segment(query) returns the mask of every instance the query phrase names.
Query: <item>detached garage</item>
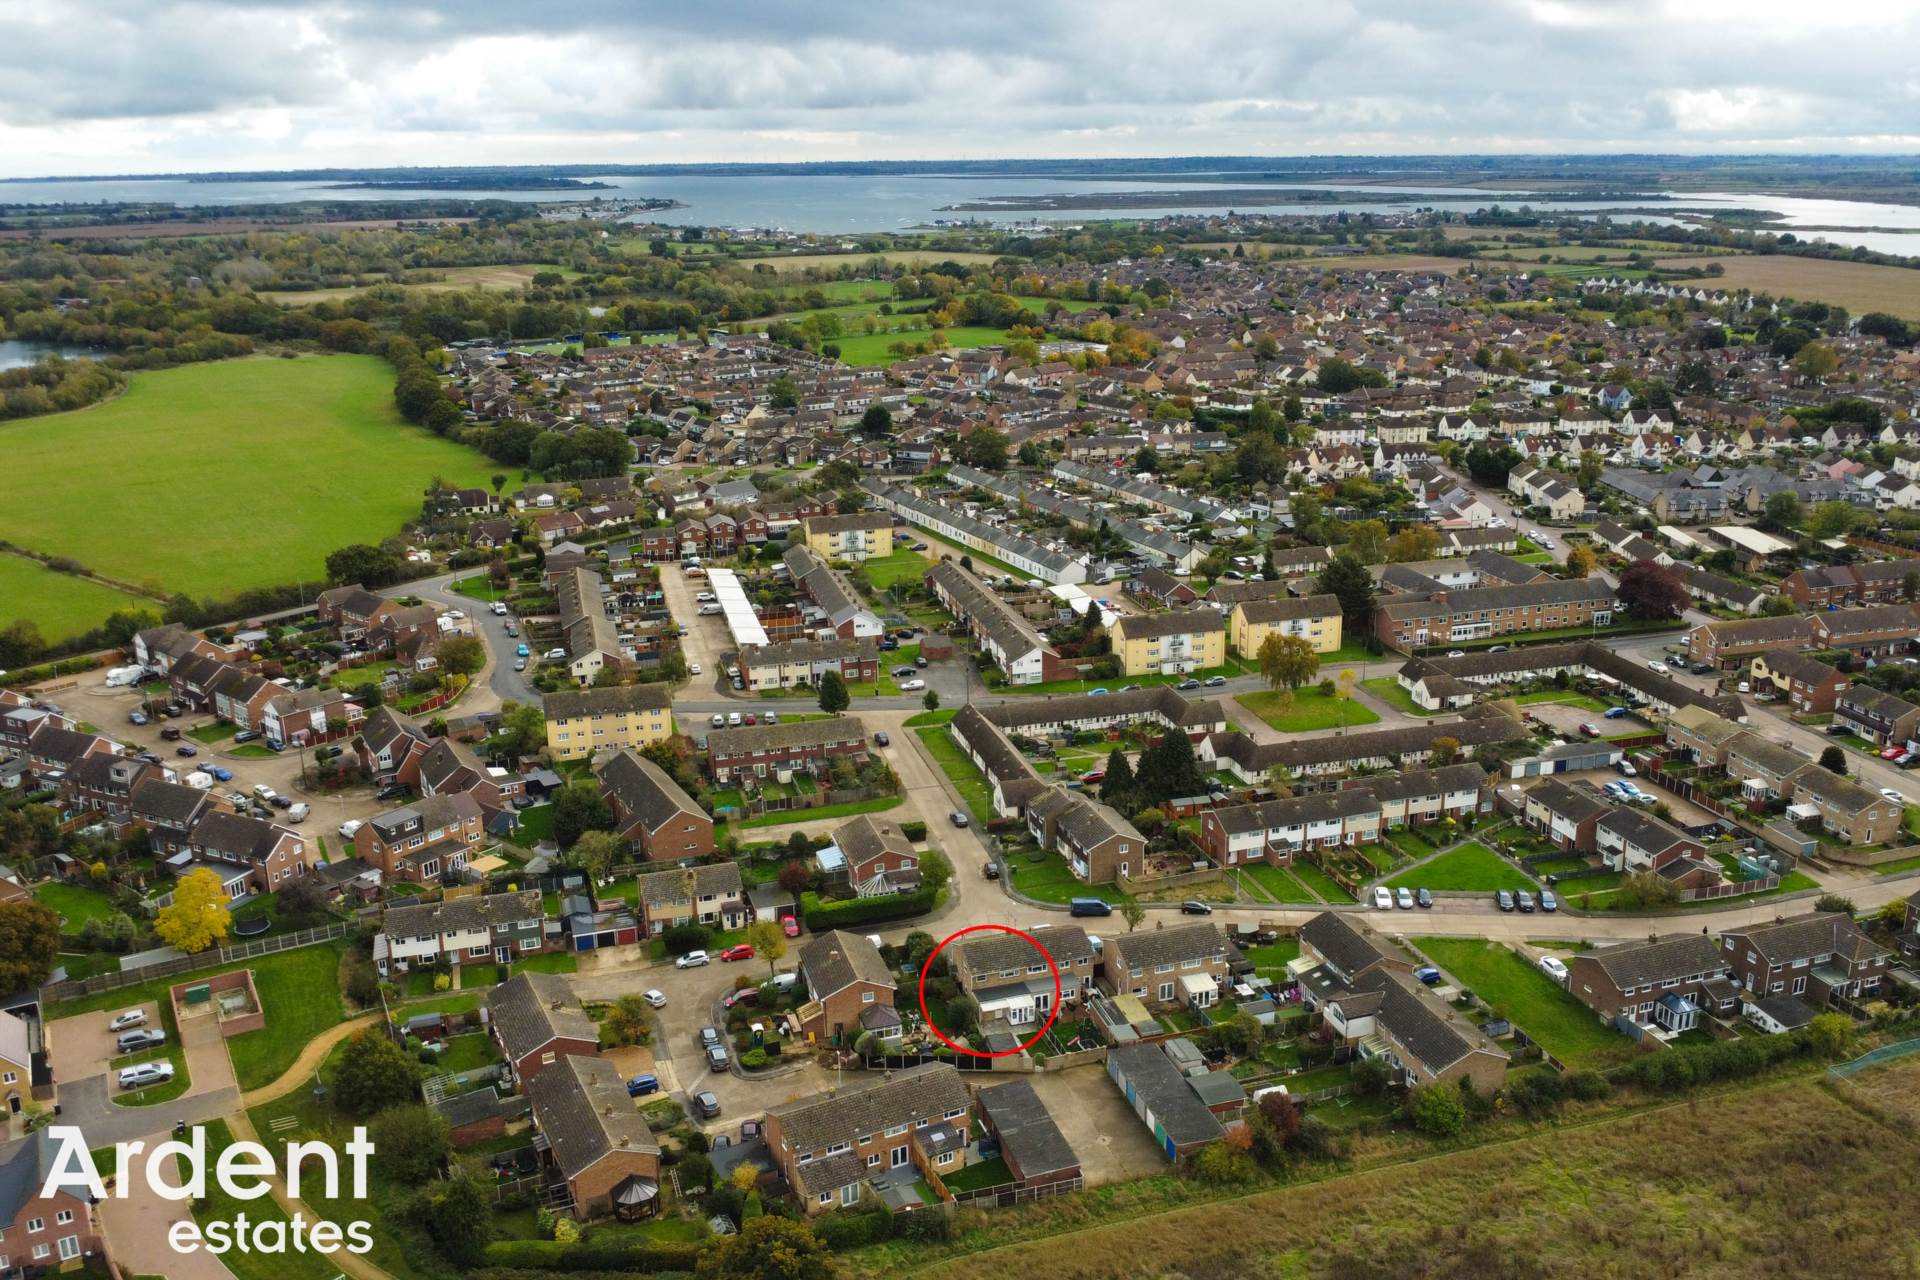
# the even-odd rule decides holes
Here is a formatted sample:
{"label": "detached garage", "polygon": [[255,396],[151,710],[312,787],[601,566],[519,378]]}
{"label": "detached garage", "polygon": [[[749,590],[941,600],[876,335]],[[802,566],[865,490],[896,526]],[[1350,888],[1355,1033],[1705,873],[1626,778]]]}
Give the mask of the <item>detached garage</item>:
{"label": "detached garage", "polygon": [[1624,749],[1603,740],[1569,742],[1537,755],[1509,763],[1509,776],[1515,778],[1537,777],[1611,767],[1618,764],[1624,757]]}

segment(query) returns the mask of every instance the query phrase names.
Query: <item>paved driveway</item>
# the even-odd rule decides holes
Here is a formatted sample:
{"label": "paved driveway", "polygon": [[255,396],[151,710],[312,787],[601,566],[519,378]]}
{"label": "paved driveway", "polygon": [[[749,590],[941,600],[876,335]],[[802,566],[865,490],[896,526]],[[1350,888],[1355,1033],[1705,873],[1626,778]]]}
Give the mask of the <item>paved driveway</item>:
{"label": "paved driveway", "polygon": [[162,1028],[162,1021],[157,1002],[148,1001],[96,1012],[75,1015],[53,1021],[48,1027],[48,1039],[51,1045],[55,1080],[63,1084],[75,1082],[107,1073],[111,1058],[119,1056],[115,1044],[118,1033],[107,1030],[110,1020],[123,1009],[139,1008],[148,1014],[144,1028]]}
{"label": "paved driveway", "polygon": [[237,1088],[230,1057],[214,1016],[210,1013],[187,1018],[181,1022],[181,1038],[192,1082],[186,1097],[196,1097],[215,1092]]}
{"label": "paved driveway", "polygon": [[1080,1160],[1086,1184],[1095,1186],[1164,1172],[1170,1165],[1149,1131],[1128,1105],[1100,1063],[1060,1071],[1037,1073],[1027,1077]]}
{"label": "paved driveway", "polygon": [[168,1233],[173,1223],[192,1220],[189,1202],[163,1199],[150,1188],[143,1173],[137,1171],[129,1178],[127,1199],[111,1197],[101,1205],[101,1219],[110,1252],[126,1274],[160,1276],[173,1280],[231,1280],[232,1274],[217,1257],[200,1248],[188,1253],[177,1253],[168,1242]]}

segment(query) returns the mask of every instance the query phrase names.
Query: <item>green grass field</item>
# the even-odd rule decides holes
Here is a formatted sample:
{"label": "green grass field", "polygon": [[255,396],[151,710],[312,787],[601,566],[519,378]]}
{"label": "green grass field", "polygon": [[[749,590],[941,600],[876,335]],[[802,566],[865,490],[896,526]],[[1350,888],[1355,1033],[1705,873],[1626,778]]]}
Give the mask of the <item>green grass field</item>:
{"label": "green grass field", "polygon": [[1262,863],[1250,863],[1240,868],[1240,874],[1278,902],[1288,904],[1312,904],[1321,901],[1287,869]]}
{"label": "green grass field", "polygon": [[88,886],[57,881],[50,881],[37,886],[33,891],[34,899],[61,915],[61,932],[77,934],[89,919],[96,919],[104,923],[112,916],[114,908],[107,895]]}
{"label": "green grass field", "polygon": [[1624,1057],[1631,1042],[1606,1026],[1571,994],[1507,947],[1480,939],[1417,938],[1413,942],[1436,964],[1489,1004],[1497,1007],[1556,1058],[1577,1069],[1593,1067],[1616,1056]]}
{"label": "green grass field", "polygon": [[1425,888],[1438,891],[1494,892],[1499,889],[1519,890],[1535,888],[1535,882],[1508,863],[1492,850],[1477,842],[1470,842],[1401,873],[1386,882],[1390,888]]}
{"label": "green grass field", "polygon": [[[418,511],[422,490],[436,474],[455,484],[485,486],[490,468],[481,456],[402,422],[391,400],[391,368],[374,357],[336,356],[296,360],[247,359],[136,374],[124,396],[88,409],[0,424],[0,445],[11,487],[36,494],[34,503],[0,503],[0,537],[44,553],[70,557],[98,573],[168,591],[220,597],[245,588],[304,581],[320,585],[327,553],[351,542],[378,542]],[[63,578],[5,612],[56,616],[75,584]]]}
{"label": "green grass field", "polygon": [[1283,732],[1299,732],[1332,728],[1342,725],[1355,726],[1377,723],[1380,717],[1371,709],[1352,699],[1342,699],[1321,694],[1317,689],[1303,688],[1293,694],[1291,706],[1281,706],[1282,693],[1270,690],[1237,695],[1236,700],[1249,711],[1274,728]]}
{"label": "green grass field", "polygon": [[[927,340],[930,331],[922,330],[904,333],[853,334],[830,340],[840,346],[842,362],[851,365],[887,365],[903,358],[889,353],[891,343],[904,341],[909,344]],[[961,350],[1009,341],[1003,329],[981,326],[957,326],[944,330],[948,350]]]}
{"label": "green grass field", "polygon": [[0,553],[0,628],[22,618],[33,620],[46,640],[56,640],[91,630],[117,609],[144,608],[158,614],[162,607],[158,602],[107,587],[89,580],[54,572],[38,562],[22,556]]}
{"label": "green grass field", "polygon": [[921,552],[912,550],[910,546],[897,547],[889,556],[870,558],[860,564],[860,568],[875,590],[884,591],[897,584],[918,585],[925,574],[936,563]]}

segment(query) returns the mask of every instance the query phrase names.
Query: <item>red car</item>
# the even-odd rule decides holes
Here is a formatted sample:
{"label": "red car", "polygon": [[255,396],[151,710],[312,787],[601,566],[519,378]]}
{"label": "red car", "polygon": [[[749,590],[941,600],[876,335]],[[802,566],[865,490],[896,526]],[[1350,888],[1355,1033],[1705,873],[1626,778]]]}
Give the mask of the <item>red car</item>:
{"label": "red car", "polygon": [[725,949],[720,956],[721,961],[739,961],[753,958],[755,954],[753,945],[742,943]]}
{"label": "red car", "polygon": [[781,918],[781,923],[784,934],[788,937],[798,937],[801,931],[799,923],[796,917],[792,915],[786,915]]}

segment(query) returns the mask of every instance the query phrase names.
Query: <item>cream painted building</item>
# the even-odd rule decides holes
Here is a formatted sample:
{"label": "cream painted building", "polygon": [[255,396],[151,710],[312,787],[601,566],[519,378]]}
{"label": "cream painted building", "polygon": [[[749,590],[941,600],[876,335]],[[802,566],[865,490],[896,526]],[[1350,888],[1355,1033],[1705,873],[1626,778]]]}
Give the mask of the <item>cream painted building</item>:
{"label": "cream painted building", "polygon": [[1223,666],[1226,658],[1226,625],[1220,612],[1212,608],[1118,617],[1110,630],[1114,654],[1120,658],[1124,675],[1177,674]]}
{"label": "cream painted building", "polygon": [[1297,598],[1285,597],[1242,601],[1235,604],[1227,619],[1229,641],[1235,654],[1248,659],[1256,658],[1268,635],[1275,634],[1300,637],[1310,642],[1317,653],[1330,653],[1340,648],[1342,641],[1342,611],[1338,598],[1331,593]]}
{"label": "cream painted building", "polygon": [[891,554],[893,548],[892,517],[883,510],[805,518],[800,523],[800,530],[806,546],[825,559],[858,562],[871,558],[882,558]]}
{"label": "cream painted building", "polygon": [[640,748],[669,737],[673,731],[669,686],[658,683],[556,692],[545,696],[543,703],[549,752],[555,760],[583,758],[603,748]]}

